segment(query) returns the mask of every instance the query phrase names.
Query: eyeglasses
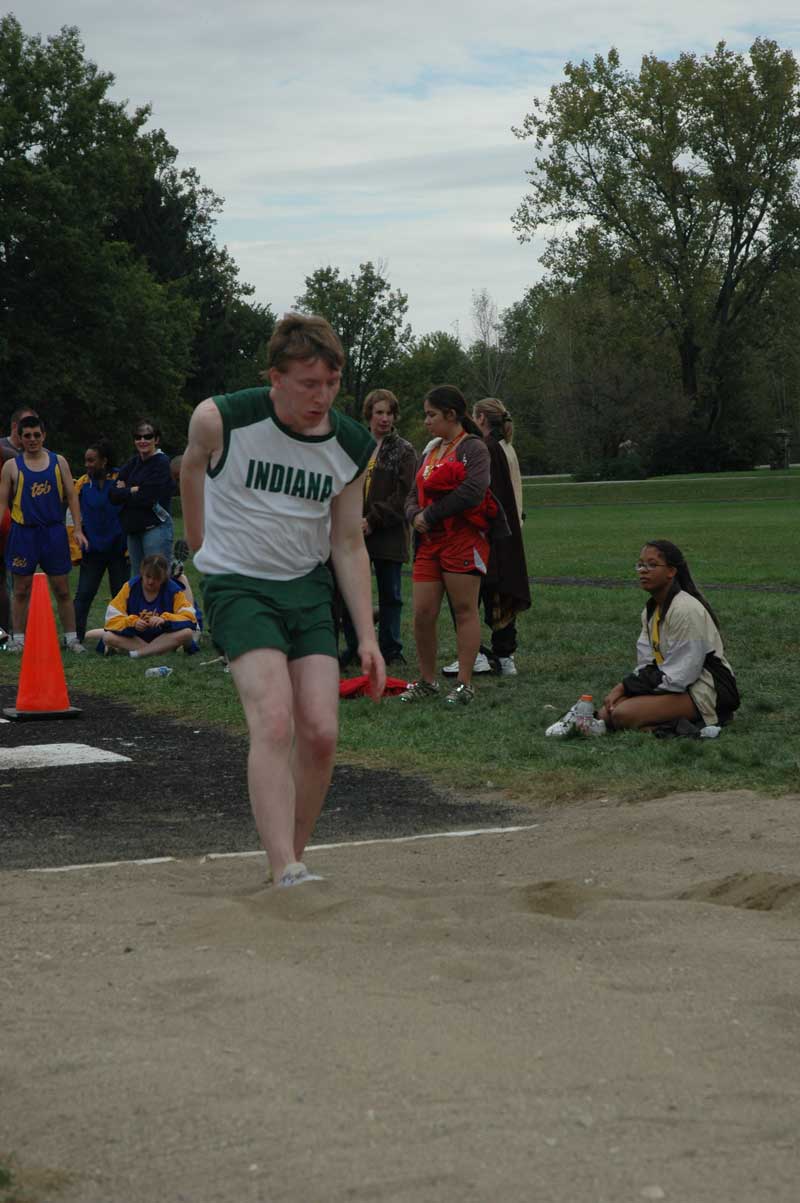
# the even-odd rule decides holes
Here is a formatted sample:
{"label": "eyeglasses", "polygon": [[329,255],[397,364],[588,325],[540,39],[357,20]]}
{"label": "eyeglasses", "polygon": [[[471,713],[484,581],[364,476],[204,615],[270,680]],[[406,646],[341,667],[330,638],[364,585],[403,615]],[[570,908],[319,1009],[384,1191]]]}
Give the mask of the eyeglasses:
{"label": "eyeglasses", "polygon": [[635,570],[638,572],[645,572],[660,568],[665,568],[670,566],[663,562],[650,562],[638,561],[635,566]]}
{"label": "eyeglasses", "polygon": [[153,431],[147,433],[140,433],[135,436],[135,441],[148,441],[152,440],[155,436]]}

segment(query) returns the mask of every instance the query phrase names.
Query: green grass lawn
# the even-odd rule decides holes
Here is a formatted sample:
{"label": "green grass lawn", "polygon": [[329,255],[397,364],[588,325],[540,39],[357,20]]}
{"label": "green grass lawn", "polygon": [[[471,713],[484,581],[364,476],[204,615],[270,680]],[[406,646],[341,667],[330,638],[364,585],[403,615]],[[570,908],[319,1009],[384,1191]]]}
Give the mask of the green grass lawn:
{"label": "green grass lawn", "polygon": [[[797,534],[800,511],[800,474],[765,473],[697,480],[658,480],[632,485],[575,485],[568,501],[554,502],[551,484],[526,483],[528,571],[534,576],[619,579],[620,587],[535,585],[532,610],[521,617],[517,678],[480,678],[474,705],[452,712],[440,702],[406,708],[391,698],[376,706],[366,698],[341,705],[340,760],[426,773],[457,788],[503,788],[538,803],[606,796],[634,799],[680,790],[748,788],[771,795],[799,789],[800,779],[790,666],[798,659],[798,593],[708,589],[709,599],[719,614],[728,655],[736,671],[744,701],[735,723],[716,741],[661,741],[631,732],[603,739],[545,740],[543,730],[585,690],[600,698],[632,665],[643,595],[631,582],[638,550],[648,537],[670,537],[683,548],[699,585],[771,585],[798,589]],[[144,679],[144,663],[119,658],[65,657],[70,688],[118,698],[147,712],[165,712],[192,724],[244,729],[232,681],[218,666],[200,666],[214,654],[208,644],[206,654],[189,658],[173,656],[174,675],[154,681]],[[455,658],[455,641],[447,616],[441,617],[441,664]],[[415,672],[409,603],[403,613],[409,676]],[[1,656],[0,681],[14,681],[19,661]],[[91,621],[101,624],[102,606],[97,606]]]}

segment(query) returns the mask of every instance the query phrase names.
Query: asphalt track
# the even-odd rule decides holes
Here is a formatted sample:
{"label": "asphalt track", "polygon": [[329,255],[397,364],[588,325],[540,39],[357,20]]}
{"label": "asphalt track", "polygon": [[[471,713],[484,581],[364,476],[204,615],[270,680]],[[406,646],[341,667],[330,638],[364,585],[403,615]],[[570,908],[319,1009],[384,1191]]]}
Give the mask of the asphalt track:
{"label": "asphalt track", "polygon": [[[0,748],[74,742],[130,756],[130,762],[87,764],[35,769],[0,769],[0,870],[45,867],[167,856],[189,858],[214,853],[252,851],[259,846],[247,799],[246,774],[247,740],[215,730],[141,715],[128,707],[97,696],[77,695],[71,699],[84,713],[76,720],[0,724]],[[458,797],[436,789],[423,777],[338,764],[325,808],[314,835],[314,844],[414,835],[423,833],[530,822],[530,813],[503,801]],[[14,689],[0,686],[0,705],[14,705]]]}

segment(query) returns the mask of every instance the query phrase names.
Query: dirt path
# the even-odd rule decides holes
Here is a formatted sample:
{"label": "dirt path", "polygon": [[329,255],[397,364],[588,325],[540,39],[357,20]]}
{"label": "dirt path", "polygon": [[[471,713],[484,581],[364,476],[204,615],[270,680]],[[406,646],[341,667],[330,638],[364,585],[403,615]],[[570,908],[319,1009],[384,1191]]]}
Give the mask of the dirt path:
{"label": "dirt path", "polygon": [[595,802],[529,816],[541,826],[517,834],[320,850],[311,861],[329,881],[280,894],[263,889],[257,861],[231,860],[58,873],[1,873],[3,1024],[3,1136],[31,1181],[31,1198],[78,1203],[329,1203],[336,1201],[601,1203],[661,1199],[692,1203],[795,1202],[797,1132],[800,1119],[800,844],[797,796],[773,801],[738,793],[670,797],[630,807]]}

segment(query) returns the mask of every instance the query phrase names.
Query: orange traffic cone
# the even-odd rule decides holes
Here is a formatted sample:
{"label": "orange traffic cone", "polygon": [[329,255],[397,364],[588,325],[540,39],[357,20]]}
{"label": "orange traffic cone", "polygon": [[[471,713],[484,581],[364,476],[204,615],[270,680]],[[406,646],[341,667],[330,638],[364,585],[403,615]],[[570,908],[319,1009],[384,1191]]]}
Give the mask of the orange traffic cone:
{"label": "orange traffic cone", "polygon": [[18,688],[16,708],[4,709],[3,714],[8,718],[18,720],[76,718],[82,711],[70,705],[55,623],[45,573],[34,574]]}

